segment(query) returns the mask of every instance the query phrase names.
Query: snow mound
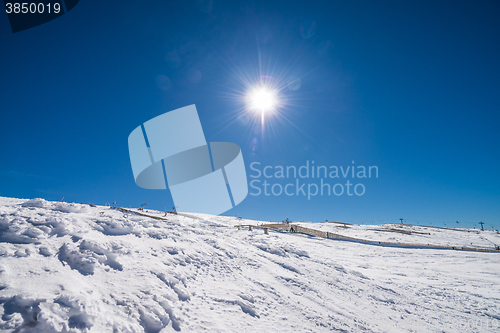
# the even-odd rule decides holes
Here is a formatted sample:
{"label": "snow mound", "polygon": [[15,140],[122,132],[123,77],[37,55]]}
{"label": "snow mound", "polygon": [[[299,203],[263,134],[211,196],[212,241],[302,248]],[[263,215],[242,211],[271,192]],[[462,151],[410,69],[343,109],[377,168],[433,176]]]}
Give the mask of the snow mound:
{"label": "snow mound", "polygon": [[82,213],[86,211],[88,206],[86,205],[70,203],[57,202],[55,206],[55,209],[62,212],[73,213]]}
{"label": "snow mound", "polygon": [[34,198],[36,199],[31,199],[27,201],[22,204],[22,207],[35,207],[42,208],[46,206],[48,202],[43,199],[39,198]]}

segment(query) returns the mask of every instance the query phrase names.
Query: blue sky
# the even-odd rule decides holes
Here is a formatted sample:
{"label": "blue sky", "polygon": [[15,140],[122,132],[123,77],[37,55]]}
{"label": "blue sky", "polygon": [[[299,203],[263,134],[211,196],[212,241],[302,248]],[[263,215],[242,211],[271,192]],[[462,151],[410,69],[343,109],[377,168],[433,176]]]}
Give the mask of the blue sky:
{"label": "blue sky", "polygon": [[[137,207],[145,201],[148,208],[169,209],[174,205],[169,191],[147,190],[135,186],[128,153],[127,137],[134,128],[159,114],[195,103],[208,141],[232,141],[241,147],[248,175],[255,175],[249,164],[298,166],[314,161],[316,165],[347,167],[351,165],[378,166],[379,178],[350,180],[363,183],[367,191],[361,196],[282,196],[249,195],[241,204],[224,214],[254,219],[279,220],[344,221],[358,223],[398,222],[401,217],[409,223],[456,226],[455,220],[470,228],[483,220],[488,229],[500,227],[500,135],[498,129],[500,125],[500,39],[499,5],[495,1],[467,2],[445,1],[385,1],[378,3],[371,1],[168,1],[96,3],[82,0],[71,12],[43,25],[13,35],[6,15],[0,15],[1,62],[0,67],[0,196],[100,203],[117,201],[119,205]],[[267,115],[264,133],[259,130],[259,115],[247,112],[245,94],[262,80],[274,84],[284,102],[274,114]],[[288,81],[300,78],[300,88],[289,89]],[[283,186],[296,180],[268,179]],[[346,179],[327,179],[332,184],[345,183]]]}

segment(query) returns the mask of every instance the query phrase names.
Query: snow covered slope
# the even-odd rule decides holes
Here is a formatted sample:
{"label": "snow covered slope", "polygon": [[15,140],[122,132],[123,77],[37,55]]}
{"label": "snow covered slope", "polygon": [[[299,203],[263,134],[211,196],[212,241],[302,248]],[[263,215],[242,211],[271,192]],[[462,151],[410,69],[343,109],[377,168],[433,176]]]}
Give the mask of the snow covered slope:
{"label": "snow covered slope", "polygon": [[[290,233],[239,230],[233,225],[258,223],[234,218],[194,214],[186,216],[168,214],[166,221],[99,206],[48,202],[41,199],[25,200],[0,197],[0,331],[12,332],[238,332],[498,332],[500,328],[500,254],[446,250],[384,247],[333,240]],[[458,239],[454,232],[466,235],[459,242],[486,247],[477,234],[443,229],[430,235],[416,234],[429,242],[447,242]],[[409,234],[368,230],[373,226],[352,226],[342,231],[353,237],[391,237],[404,241]],[[337,233],[342,232],[333,224],[320,224],[316,228],[333,228]],[[485,237],[497,243],[496,234],[492,232]],[[377,228],[393,228],[397,226],[378,226]],[[163,216],[159,211],[150,215]]]}

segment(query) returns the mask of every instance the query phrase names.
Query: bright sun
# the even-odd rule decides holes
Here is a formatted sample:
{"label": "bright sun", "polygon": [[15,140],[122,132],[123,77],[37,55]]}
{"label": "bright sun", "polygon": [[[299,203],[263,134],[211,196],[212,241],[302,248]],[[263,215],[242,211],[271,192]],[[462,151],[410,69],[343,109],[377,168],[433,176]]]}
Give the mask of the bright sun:
{"label": "bright sun", "polygon": [[267,111],[273,109],[277,103],[275,93],[271,91],[264,88],[259,88],[261,89],[256,89],[251,93],[249,97],[252,109],[263,111]]}

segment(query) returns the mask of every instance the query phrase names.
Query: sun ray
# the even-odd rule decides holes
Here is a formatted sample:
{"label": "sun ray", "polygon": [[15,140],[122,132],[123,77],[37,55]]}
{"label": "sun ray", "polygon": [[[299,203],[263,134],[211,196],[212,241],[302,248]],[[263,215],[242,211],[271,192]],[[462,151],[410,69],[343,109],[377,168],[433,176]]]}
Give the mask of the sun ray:
{"label": "sun ray", "polygon": [[221,129],[230,127],[233,123],[239,123],[250,145],[265,146],[271,141],[281,136],[285,127],[293,127],[296,132],[311,140],[310,136],[303,132],[303,124],[297,120],[299,110],[303,110],[304,106],[310,102],[310,97],[305,95],[302,87],[304,78],[311,74],[310,70],[299,63],[307,52],[303,50],[283,61],[277,61],[284,58],[278,49],[271,52],[261,50],[259,43],[255,62],[251,59],[243,57],[237,61],[233,58],[224,58],[224,65],[228,70],[228,81],[219,84],[221,89],[218,93],[227,101],[236,102],[230,116],[220,122]]}

